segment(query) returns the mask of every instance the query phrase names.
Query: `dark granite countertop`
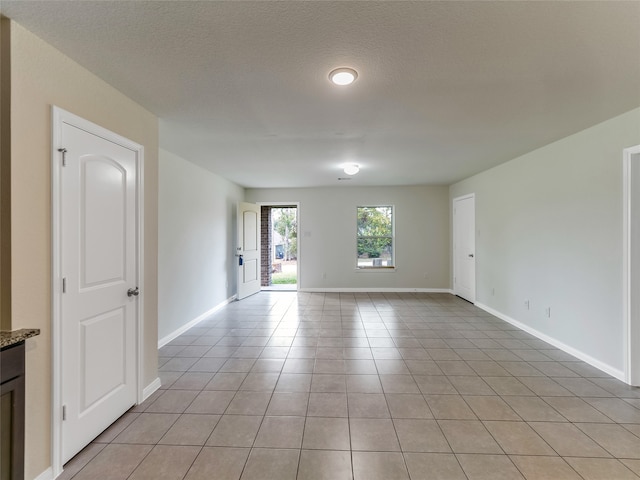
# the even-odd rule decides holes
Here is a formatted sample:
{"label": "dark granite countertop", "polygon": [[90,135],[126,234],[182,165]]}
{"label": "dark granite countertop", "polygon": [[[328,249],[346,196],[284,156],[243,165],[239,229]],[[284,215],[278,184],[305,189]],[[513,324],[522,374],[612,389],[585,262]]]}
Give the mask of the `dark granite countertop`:
{"label": "dark granite countertop", "polygon": [[6,331],[0,331],[0,348],[7,347],[18,343],[32,337],[36,336],[40,334],[40,329],[18,329],[20,330]]}

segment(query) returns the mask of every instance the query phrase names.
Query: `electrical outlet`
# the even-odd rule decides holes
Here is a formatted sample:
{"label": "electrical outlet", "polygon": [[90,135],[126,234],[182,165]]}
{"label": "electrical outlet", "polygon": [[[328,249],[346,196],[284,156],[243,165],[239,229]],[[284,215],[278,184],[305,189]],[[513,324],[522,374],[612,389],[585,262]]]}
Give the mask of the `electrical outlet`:
{"label": "electrical outlet", "polygon": [[326,273],[323,273],[322,275],[322,279],[325,280],[326,280]]}
{"label": "electrical outlet", "polygon": [[530,308],[530,302],[529,300],[525,300],[524,302],[524,306],[526,310],[529,310]]}
{"label": "electrical outlet", "polygon": [[495,297],[495,288],[492,288],[492,293],[491,291],[493,297],[494,295]]}
{"label": "electrical outlet", "polygon": [[423,276],[424,276],[424,279],[428,279],[428,274],[426,271]]}
{"label": "electrical outlet", "polygon": [[545,316],[548,318],[552,317],[551,316],[551,309],[552,308],[549,307],[545,308]]}

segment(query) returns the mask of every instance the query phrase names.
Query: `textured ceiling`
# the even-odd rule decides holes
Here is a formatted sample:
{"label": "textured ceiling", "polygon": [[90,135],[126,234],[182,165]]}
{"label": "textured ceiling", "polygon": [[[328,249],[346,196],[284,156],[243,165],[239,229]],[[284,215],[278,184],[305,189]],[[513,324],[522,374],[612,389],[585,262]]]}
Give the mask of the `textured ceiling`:
{"label": "textured ceiling", "polygon": [[[69,56],[160,117],[162,147],[246,187],[299,187],[344,184],[366,185],[450,184],[640,105],[640,2],[390,1],[228,1],[1,1],[1,11]],[[350,87],[334,87],[327,80],[328,71],[341,66],[354,67],[360,78]],[[338,182],[340,163],[358,162],[363,170],[349,182]]]}

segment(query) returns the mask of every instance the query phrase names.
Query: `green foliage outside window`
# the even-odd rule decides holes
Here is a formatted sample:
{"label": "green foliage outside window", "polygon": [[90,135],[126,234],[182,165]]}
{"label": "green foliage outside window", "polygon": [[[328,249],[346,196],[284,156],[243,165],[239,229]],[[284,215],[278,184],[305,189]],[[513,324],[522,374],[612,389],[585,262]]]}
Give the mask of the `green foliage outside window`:
{"label": "green foliage outside window", "polygon": [[279,208],[279,214],[276,218],[274,215],[273,228],[284,240],[284,253],[286,262],[297,258],[297,223],[296,208]]}
{"label": "green foliage outside window", "polygon": [[[358,207],[357,212],[357,254],[359,259],[375,258],[385,258],[387,262],[386,266],[392,266],[393,258],[393,208],[390,206],[378,206],[376,207]],[[359,266],[365,266],[362,261],[358,261]]]}

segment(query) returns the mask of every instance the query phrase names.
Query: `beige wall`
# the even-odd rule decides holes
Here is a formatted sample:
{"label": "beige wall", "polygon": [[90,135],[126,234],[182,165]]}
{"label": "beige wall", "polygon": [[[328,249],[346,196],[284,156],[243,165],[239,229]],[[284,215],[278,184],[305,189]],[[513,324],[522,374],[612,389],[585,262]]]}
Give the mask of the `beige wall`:
{"label": "beige wall", "polygon": [[[409,289],[449,289],[449,223],[448,186],[359,187],[344,187],[288,189],[246,189],[247,202],[300,202],[298,234],[300,271],[299,287],[303,289]],[[356,269],[356,207],[364,205],[393,205],[395,209],[395,252],[397,269],[393,271],[365,271]]]}
{"label": "beige wall", "polygon": [[17,24],[11,22],[11,111],[12,275],[12,328],[36,327],[42,330],[41,336],[27,341],[26,434],[26,479],[31,480],[51,466],[51,281],[51,106],[56,105],[143,145],[145,149],[145,165],[144,188],[145,192],[144,297],[144,386],[150,383],[157,377],[157,237],[158,153],[158,123],[156,117],[74,62]]}
{"label": "beige wall", "polygon": [[159,229],[158,284],[159,298],[158,335],[160,340],[167,339],[186,325],[225,301],[237,292],[237,271],[235,254],[236,206],[244,197],[244,188],[169,152],[160,149]]}
{"label": "beige wall", "polygon": [[11,218],[10,167],[11,163],[10,134],[10,44],[10,20],[0,16],[0,329],[8,331],[11,327],[11,236],[10,224]]}
{"label": "beige wall", "polygon": [[[622,311],[622,239],[622,157],[624,148],[640,144],[640,109],[635,109],[451,186],[451,198],[474,192],[476,196],[476,215],[477,301],[568,347],[576,354],[609,373],[621,377],[624,367],[624,350],[625,334]],[[547,307],[551,307],[551,318],[544,315]],[[525,299],[531,301],[528,311],[524,306]]]}

